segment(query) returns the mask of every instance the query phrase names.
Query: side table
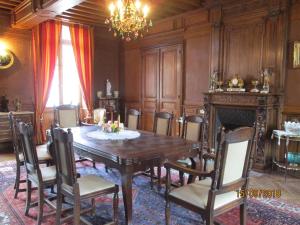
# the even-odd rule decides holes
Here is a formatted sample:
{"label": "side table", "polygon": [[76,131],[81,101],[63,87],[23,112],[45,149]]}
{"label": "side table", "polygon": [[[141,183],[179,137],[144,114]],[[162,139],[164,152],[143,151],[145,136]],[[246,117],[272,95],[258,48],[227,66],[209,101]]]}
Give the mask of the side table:
{"label": "side table", "polygon": [[294,163],[289,162],[288,156],[291,151],[289,151],[289,143],[292,142],[297,142],[297,150],[299,149],[300,139],[300,135],[292,134],[294,133],[289,133],[283,130],[273,130],[272,137],[271,136],[272,139],[276,138],[278,142],[278,146],[280,146],[281,142],[281,140],[285,140],[284,153],[284,160],[282,163],[281,161],[276,159],[275,154],[276,149],[272,149],[272,171],[275,164],[277,166],[280,168],[283,168],[285,171],[285,183],[286,181],[287,171],[290,170],[295,171],[299,171],[300,169],[300,163],[292,162]]}

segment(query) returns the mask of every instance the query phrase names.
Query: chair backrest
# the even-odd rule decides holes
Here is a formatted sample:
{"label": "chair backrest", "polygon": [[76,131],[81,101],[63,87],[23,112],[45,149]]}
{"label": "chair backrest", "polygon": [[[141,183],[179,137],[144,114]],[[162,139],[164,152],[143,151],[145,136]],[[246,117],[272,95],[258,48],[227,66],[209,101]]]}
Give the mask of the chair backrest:
{"label": "chair backrest", "polygon": [[139,128],[140,118],[141,112],[135,109],[128,109],[126,112],[126,127],[131,130],[138,130]]}
{"label": "chair backrest", "polygon": [[153,132],[157,134],[162,135],[171,136],[172,128],[172,122],[174,115],[173,113],[163,112],[155,112],[154,119],[154,121]]}
{"label": "chair backrest", "polygon": [[203,139],[204,121],[202,117],[201,116],[191,115],[193,116],[188,116],[184,117],[183,123],[183,127],[182,138],[193,141],[201,142],[202,144]]}
{"label": "chair backrest", "polygon": [[67,132],[60,128],[54,128],[53,131],[53,139],[56,158],[57,171],[62,183],[67,185],[69,186],[73,186],[76,182],[76,168],[74,156],[73,143],[73,136],[70,128]]}
{"label": "chair backrest", "polygon": [[93,112],[93,120],[95,124],[96,122],[96,124],[100,122],[104,122],[103,121],[106,116],[106,109],[104,108],[96,108],[98,109],[94,109]]}
{"label": "chair backrest", "polygon": [[79,107],[76,105],[62,105],[55,108],[55,121],[60,127],[64,128],[75,127],[80,125],[79,112]]}
{"label": "chair backrest", "polygon": [[212,183],[212,188],[221,191],[235,191],[241,188],[246,188],[248,181],[249,171],[252,163],[253,153],[252,143],[254,138],[255,132],[255,128],[251,127],[241,127],[231,131],[227,132],[221,131],[218,135],[218,147],[215,165],[215,175],[214,179]]}
{"label": "chair backrest", "polygon": [[17,126],[17,122],[12,112],[9,112],[8,117],[9,117],[9,121],[12,137],[13,146],[14,152],[18,158],[20,153],[23,153],[22,149],[20,148],[21,146],[20,138]]}
{"label": "chair backrest", "polygon": [[36,173],[39,169],[38,158],[36,150],[36,146],[34,142],[34,134],[33,127],[31,124],[27,124],[23,122],[19,122],[18,125],[18,129],[24,153],[25,162],[26,170],[27,168],[27,173],[31,174]]}

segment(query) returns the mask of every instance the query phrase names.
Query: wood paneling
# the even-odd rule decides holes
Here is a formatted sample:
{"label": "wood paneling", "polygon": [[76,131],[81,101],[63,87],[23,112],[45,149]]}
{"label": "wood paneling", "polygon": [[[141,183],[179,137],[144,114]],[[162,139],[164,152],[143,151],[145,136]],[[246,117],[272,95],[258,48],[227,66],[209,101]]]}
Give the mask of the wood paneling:
{"label": "wood paneling", "polygon": [[[287,64],[287,74],[285,86],[285,113],[297,113],[297,111],[300,115],[300,102],[299,98],[300,94],[300,90],[299,86],[300,82],[300,69],[292,69],[291,66],[292,54],[292,50],[293,49],[289,48],[288,55],[289,62]],[[290,45],[291,45],[293,41],[299,41],[300,39],[300,28],[299,30],[300,24],[300,1],[298,1],[297,4],[293,5],[291,9],[290,19],[289,28],[290,26],[289,33],[289,41]]]}
{"label": "wood paneling", "polygon": [[152,49],[143,52],[142,57],[142,109],[143,113],[142,120],[142,126],[144,130],[153,131],[153,117],[154,113],[157,109],[159,101],[159,82],[160,54],[159,49]]}
{"label": "wood paneling", "polygon": [[10,28],[10,19],[8,15],[0,15],[0,42],[3,42],[12,53],[14,56],[14,62],[13,66],[8,69],[0,70],[0,96],[6,94],[9,100],[9,109],[14,110],[15,108],[13,102],[15,98],[19,98],[22,105],[20,110],[26,110],[33,111],[34,107],[33,78],[32,58],[31,51],[31,32],[28,30],[18,30]]}
{"label": "wood paneling", "polygon": [[116,90],[120,91],[119,80],[120,64],[119,60],[120,44],[118,40],[111,37],[111,34],[103,31],[103,28],[95,28],[94,33],[94,43],[95,47],[94,52],[94,95],[96,100],[96,92],[100,90],[103,91],[104,96],[106,92],[106,80],[109,79],[112,85],[112,91]]}

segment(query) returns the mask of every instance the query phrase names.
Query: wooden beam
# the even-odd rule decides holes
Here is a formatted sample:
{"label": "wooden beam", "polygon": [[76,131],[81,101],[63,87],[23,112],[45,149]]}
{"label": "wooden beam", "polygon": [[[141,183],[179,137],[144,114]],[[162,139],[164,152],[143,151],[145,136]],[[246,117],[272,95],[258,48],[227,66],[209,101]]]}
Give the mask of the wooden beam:
{"label": "wooden beam", "polygon": [[69,1],[61,0],[42,0],[41,3],[33,5],[34,1],[28,0],[24,0],[14,11],[12,15],[12,26],[19,28],[30,28],[35,26],[40,23],[50,19],[54,19],[58,15],[62,14],[65,11],[85,1],[86,0],[67,0]]}

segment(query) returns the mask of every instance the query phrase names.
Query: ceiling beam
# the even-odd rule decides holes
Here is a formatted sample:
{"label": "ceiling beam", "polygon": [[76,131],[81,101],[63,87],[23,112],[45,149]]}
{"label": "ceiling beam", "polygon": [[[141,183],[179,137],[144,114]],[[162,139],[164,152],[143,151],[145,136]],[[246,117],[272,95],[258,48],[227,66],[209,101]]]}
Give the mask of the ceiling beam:
{"label": "ceiling beam", "polygon": [[69,1],[61,0],[25,0],[20,4],[23,7],[19,6],[13,11],[12,16],[12,26],[19,28],[30,28],[35,26],[40,23],[50,19],[54,19],[58,15],[71,8],[85,1],[86,0],[67,0]]}

